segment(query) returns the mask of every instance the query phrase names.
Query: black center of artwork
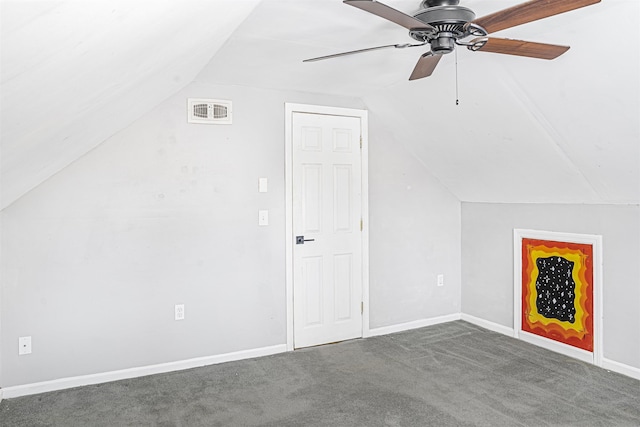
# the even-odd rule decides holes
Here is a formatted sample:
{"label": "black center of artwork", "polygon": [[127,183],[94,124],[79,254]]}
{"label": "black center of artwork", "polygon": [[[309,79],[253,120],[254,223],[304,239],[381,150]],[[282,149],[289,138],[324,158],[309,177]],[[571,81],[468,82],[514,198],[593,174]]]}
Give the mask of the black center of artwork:
{"label": "black center of artwork", "polygon": [[575,299],[575,283],[572,276],[574,262],[558,256],[544,258],[538,258],[536,262],[539,272],[536,282],[536,288],[537,292],[536,305],[538,313],[547,318],[552,318],[573,323],[575,322],[575,315],[576,311],[574,303]]}

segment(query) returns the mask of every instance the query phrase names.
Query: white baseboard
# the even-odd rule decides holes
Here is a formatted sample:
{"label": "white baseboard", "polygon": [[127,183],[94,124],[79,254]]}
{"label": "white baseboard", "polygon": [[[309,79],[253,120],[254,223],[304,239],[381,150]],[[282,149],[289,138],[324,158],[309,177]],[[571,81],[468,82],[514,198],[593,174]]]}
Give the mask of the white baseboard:
{"label": "white baseboard", "polygon": [[466,321],[473,324],[489,330],[495,332],[512,337],[516,336],[515,335],[514,329],[506,326],[489,321],[470,315],[462,313],[461,316],[461,320]]}
{"label": "white baseboard", "polygon": [[633,367],[625,364],[604,358],[603,358],[601,367],[607,370],[615,372],[624,375],[628,376],[635,379],[640,380],[640,368]]}
{"label": "white baseboard", "polygon": [[[0,388],[0,401],[5,398],[11,398],[89,385],[176,371],[222,363],[282,353],[287,351],[286,344],[235,352],[147,366],[95,374],[64,378],[36,383]],[[448,315],[377,328],[369,330],[365,337],[379,336],[459,320],[463,320],[489,330],[513,337],[514,329],[466,314],[455,313]],[[634,367],[608,359],[602,358],[602,368],[640,380],[640,368]]]}
{"label": "white baseboard", "polygon": [[524,331],[519,331],[517,338],[523,341],[548,350],[591,364],[598,366],[594,358],[594,353],[544,337]]}
{"label": "white baseboard", "polygon": [[[466,314],[461,314],[461,319],[468,322],[489,330],[503,334],[512,337],[516,338],[514,329]],[[603,358],[601,368],[640,380],[640,368],[638,368],[608,359]],[[594,363],[592,362],[586,361],[589,363]]]}
{"label": "white baseboard", "polygon": [[437,324],[460,320],[461,318],[459,313],[426,319],[422,319],[405,323],[382,327],[371,329],[366,333],[365,337],[370,337],[383,335],[400,332],[408,330],[420,328]]}
{"label": "white baseboard", "polygon": [[96,374],[77,376],[29,384],[8,387],[0,389],[0,397],[11,398],[59,390],[114,381],[182,370],[233,361],[271,355],[286,352],[286,344],[272,346],[217,355],[202,357],[147,366],[126,369]]}

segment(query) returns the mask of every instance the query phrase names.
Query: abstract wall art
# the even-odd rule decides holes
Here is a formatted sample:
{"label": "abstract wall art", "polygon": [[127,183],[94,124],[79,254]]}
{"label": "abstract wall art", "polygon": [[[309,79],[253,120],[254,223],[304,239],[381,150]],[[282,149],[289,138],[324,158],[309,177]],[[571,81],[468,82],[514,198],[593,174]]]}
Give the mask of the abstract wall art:
{"label": "abstract wall art", "polygon": [[522,330],[580,348],[589,351],[593,351],[593,249],[591,245],[524,238],[522,242]]}
{"label": "abstract wall art", "polygon": [[564,348],[563,353],[573,355],[569,348],[576,350],[582,360],[594,362],[593,354],[597,341],[601,337],[596,337],[598,306],[595,302],[598,298],[595,285],[600,272],[595,270],[599,263],[599,236],[544,232],[528,230],[516,230],[514,245],[517,268],[514,275],[514,286],[516,297],[516,335],[530,338],[529,341],[536,343],[544,342],[539,339],[555,342],[544,346],[553,349]]}

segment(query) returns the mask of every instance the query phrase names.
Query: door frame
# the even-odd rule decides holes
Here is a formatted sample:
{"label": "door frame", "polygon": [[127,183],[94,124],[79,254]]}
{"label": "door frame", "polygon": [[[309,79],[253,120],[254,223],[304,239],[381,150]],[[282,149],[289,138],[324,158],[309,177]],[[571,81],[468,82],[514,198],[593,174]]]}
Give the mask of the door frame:
{"label": "door frame", "polygon": [[363,304],[362,319],[362,337],[369,336],[369,241],[368,204],[368,111],[356,109],[292,103],[285,103],[285,243],[285,249],[286,315],[286,347],[288,351],[294,350],[294,324],[293,273],[293,244],[294,240],[293,223],[293,113],[304,113],[324,115],[355,117],[360,119],[362,140],[361,161],[362,188],[361,195],[363,228],[361,233],[362,253],[362,300]]}

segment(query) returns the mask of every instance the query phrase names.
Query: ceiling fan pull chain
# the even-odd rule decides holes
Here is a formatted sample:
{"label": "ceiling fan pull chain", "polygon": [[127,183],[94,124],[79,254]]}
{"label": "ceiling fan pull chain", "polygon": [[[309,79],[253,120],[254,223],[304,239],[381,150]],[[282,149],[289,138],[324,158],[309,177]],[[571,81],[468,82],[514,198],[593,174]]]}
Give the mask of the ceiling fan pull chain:
{"label": "ceiling fan pull chain", "polygon": [[458,88],[458,63],[457,48],[454,52],[455,58],[455,81],[456,101],[456,105],[459,105]]}

